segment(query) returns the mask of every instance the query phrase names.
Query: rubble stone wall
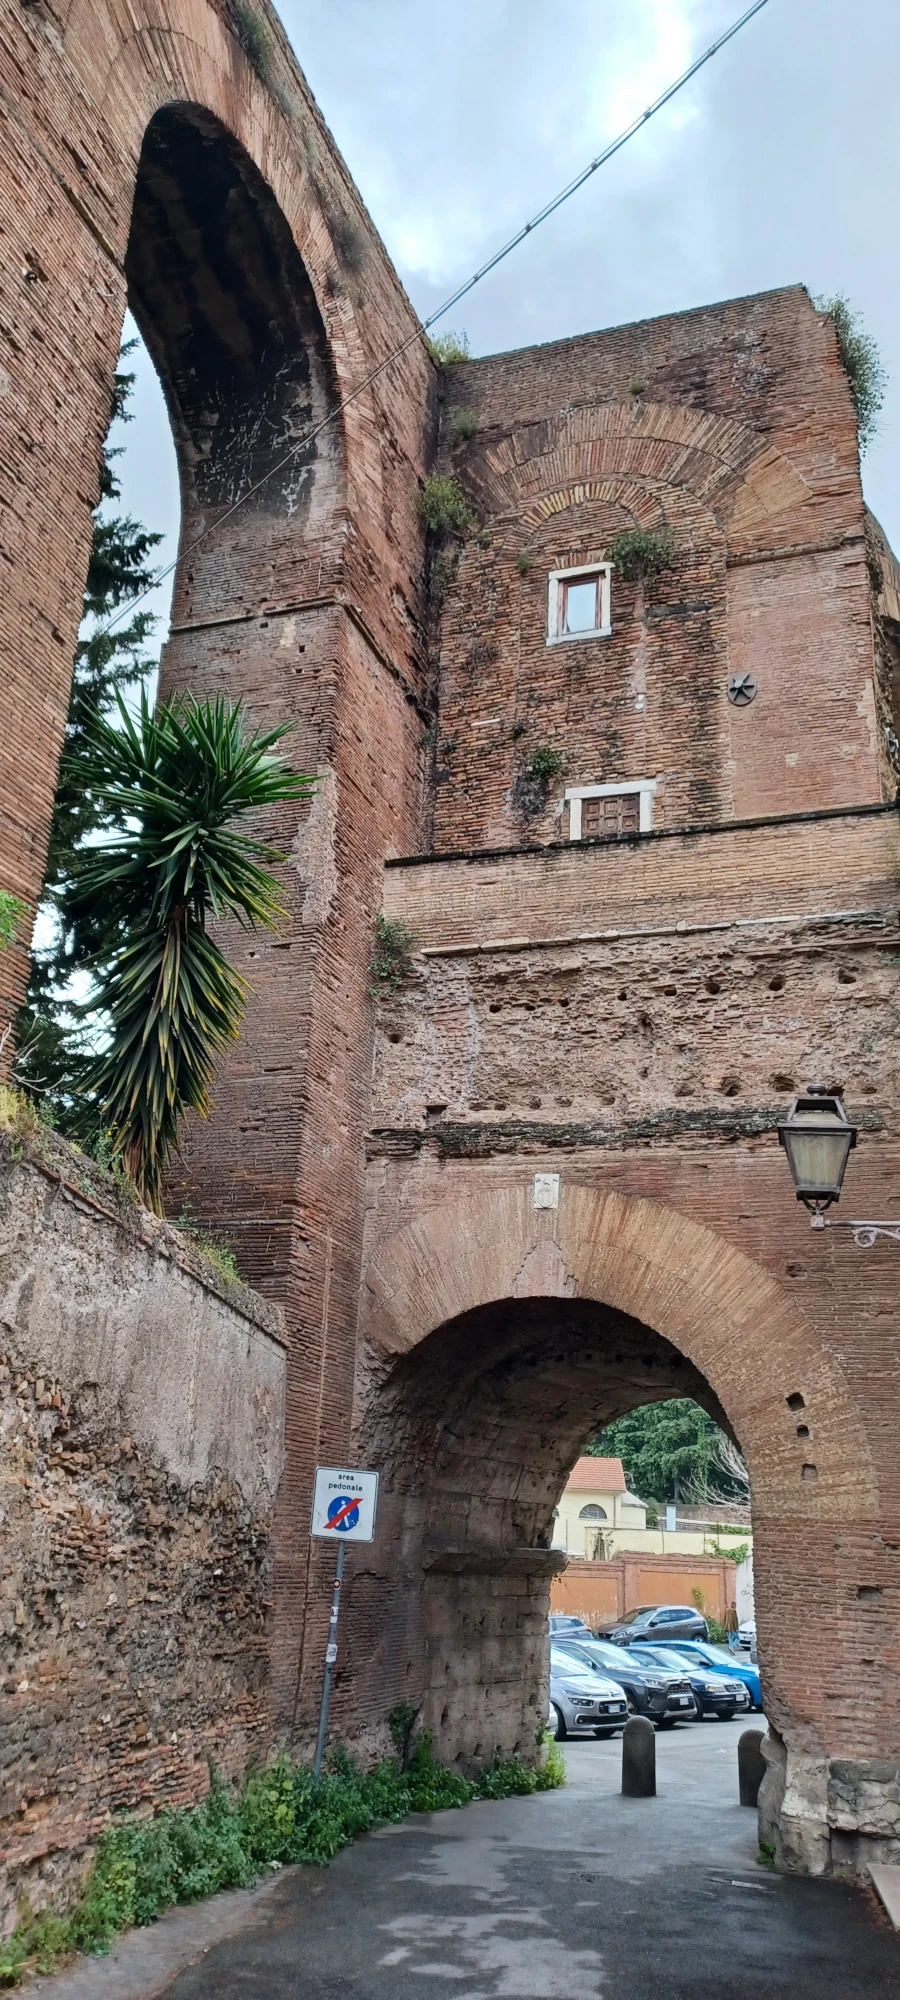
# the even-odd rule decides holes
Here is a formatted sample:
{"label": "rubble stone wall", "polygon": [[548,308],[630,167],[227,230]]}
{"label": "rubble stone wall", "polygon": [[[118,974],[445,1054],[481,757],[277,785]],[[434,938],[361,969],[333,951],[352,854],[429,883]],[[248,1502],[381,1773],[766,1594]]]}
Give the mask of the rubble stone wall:
{"label": "rubble stone wall", "polygon": [[71,1150],[48,1139],[38,1165],[5,1142],[0,1168],[0,1738],[0,1850],[3,1856],[0,1923],[13,1924],[19,1896],[58,1906],[80,1879],[95,1839],[112,1814],[196,1801],[207,1790],[209,1758],[233,1775],[273,1742],[267,1624],[271,1605],[271,1522],[282,1467],[285,1355],[276,1312],[239,1286],[225,1290],[181,1237],[145,1214],[120,1208],[109,1180]]}

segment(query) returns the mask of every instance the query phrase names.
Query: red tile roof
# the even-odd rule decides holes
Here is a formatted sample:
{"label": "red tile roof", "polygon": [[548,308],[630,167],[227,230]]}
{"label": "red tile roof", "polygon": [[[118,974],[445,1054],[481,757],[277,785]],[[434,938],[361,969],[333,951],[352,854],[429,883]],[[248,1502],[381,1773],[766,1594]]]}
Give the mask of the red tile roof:
{"label": "red tile roof", "polygon": [[622,1462],[619,1458],[603,1458],[591,1456],[581,1456],[576,1463],[566,1483],[567,1490],[605,1492],[609,1493],[626,1492],[626,1485]]}

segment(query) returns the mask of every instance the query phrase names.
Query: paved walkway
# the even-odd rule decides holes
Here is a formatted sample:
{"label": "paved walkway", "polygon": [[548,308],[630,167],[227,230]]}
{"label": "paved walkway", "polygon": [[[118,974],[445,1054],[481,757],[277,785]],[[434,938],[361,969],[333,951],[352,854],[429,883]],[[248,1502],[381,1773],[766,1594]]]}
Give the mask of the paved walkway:
{"label": "paved walkway", "polygon": [[[115,1962],[96,1963],[30,1990],[66,2000],[352,2000],[677,2000],[900,2000],[900,1942],[870,1896],[832,1883],[779,1877],[756,1866],[756,1815],[736,1804],[736,1744],[741,1725],[712,1722],[661,1735],[657,1742],[659,1795],[654,1802],[620,1798],[620,1744],[587,1741],[567,1745],[570,1780],[564,1792],[435,1815],[373,1834],[339,1856],[327,1871],[291,1869],[255,1900],[230,1897],[172,1918],[118,1947]],[[212,1944],[214,1909],[224,1906],[242,1927]],[[172,1943],[179,1924],[182,1971],[172,1977]],[[140,1943],[141,1967],[129,1971],[129,1952]]]}

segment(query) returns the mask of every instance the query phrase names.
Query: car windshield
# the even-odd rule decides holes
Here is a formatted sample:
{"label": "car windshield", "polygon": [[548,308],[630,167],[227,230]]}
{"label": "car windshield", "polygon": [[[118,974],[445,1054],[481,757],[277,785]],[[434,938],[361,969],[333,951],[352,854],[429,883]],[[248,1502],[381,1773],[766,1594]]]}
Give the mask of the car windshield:
{"label": "car windshield", "polygon": [[583,1673],[590,1671],[600,1671],[594,1661],[581,1649],[571,1645],[562,1646],[552,1645],[551,1650],[551,1669],[561,1673],[577,1670]]}
{"label": "car windshield", "polygon": [[640,1645],[628,1649],[647,1665],[658,1665],[670,1670],[677,1671],[682,1678],[688,1671],[687,1663],[676,1654],[663,1647],[653,1647]]}
{"label": "car windshield", "polygon": [[594,1641],[591,1647],[591,1657],[609,1670],[614,1678],[617,1674],[625,1671],[634,1651],[634,1648],[626,1649],[610,1644]]}
{"label": "car windshield", "polygon": [[658,1607],[650,1606],[648,1607],[637,1607],[623,1615],[621,1619],[617,1621],[618,1626],[628,1626],[649,1619]]}

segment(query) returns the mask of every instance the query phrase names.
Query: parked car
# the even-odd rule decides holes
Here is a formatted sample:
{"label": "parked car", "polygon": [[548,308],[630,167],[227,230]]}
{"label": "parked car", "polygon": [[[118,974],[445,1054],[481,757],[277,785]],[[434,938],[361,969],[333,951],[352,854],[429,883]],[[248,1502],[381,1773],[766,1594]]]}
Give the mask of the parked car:
{"label": "parked car", "polygon": [[549,1627],[552,1639],[558,1637],[577,1637],[589,1639],[593,1636],[589,1627],[583,1620],[573,1615],[559,1614],[551,1614],[549,1618]]}
{"label": "parked car", "polygon": [[688,1671],[682,1666],[675,1670],[655,1664],[648,1666],[632,1658],[631,1652],[602,1641],[579,1642],[567,1640],[563,1644],[552,1646],[552,1657],[566,1656],[577,1667],[615,1680],[623,1689],[630,1712],[647,1716],[662,1728],[670,1728],[679,1720],[693,1720],[697,1714]]}
{"label": "parked car", "polygon": [[[688,1671],[698,1719],[703,1720],[708,1713],[728,1721],[738,1713],[749,1709],[751,1705],[749,1693],[739,1679],[718,1674],[701,1662],[696,1662]],[[651,1668],[655,1665],[671,1671],[680,1664],[679,1655],[662,1646],[639,1645],[630,1650],[641,1662]]]}
{"label": "parked car", "polygon": [[756,1644],[756,1630],[755,1619],[751,1619],[739,1624],[737,1636],[739,1647],[751,1652],[755,1652]]}
{"label": "parked car", "polygon": [[615,1624],[601,1629],[600,1636],[617,1644],[625,1646],[642,1642],[663,1643],[672,1637],[708,1640],[709,1633],[706,1619],[695,1608],[680,1606],[665,1605],[636,1608]]}
{"label": "parked car", "polygon": [[666,1642],[666,1650],[689,1663],[695,1659],[713,1671],[742,1681],[750,1696],[753,1707],[761,1711],[763,1707],[759,1669],[734,1649],[693,1641],[672,1640]]}
{"label": "parked car", "polygon": [[589,1729],[598,1737],[608,1737],[628,1719],[627,1697],[619,1684],[580,1662],[566,1652],[551,1646],[550,1679],[550,1726],[558,1741],[575,1731]]}

